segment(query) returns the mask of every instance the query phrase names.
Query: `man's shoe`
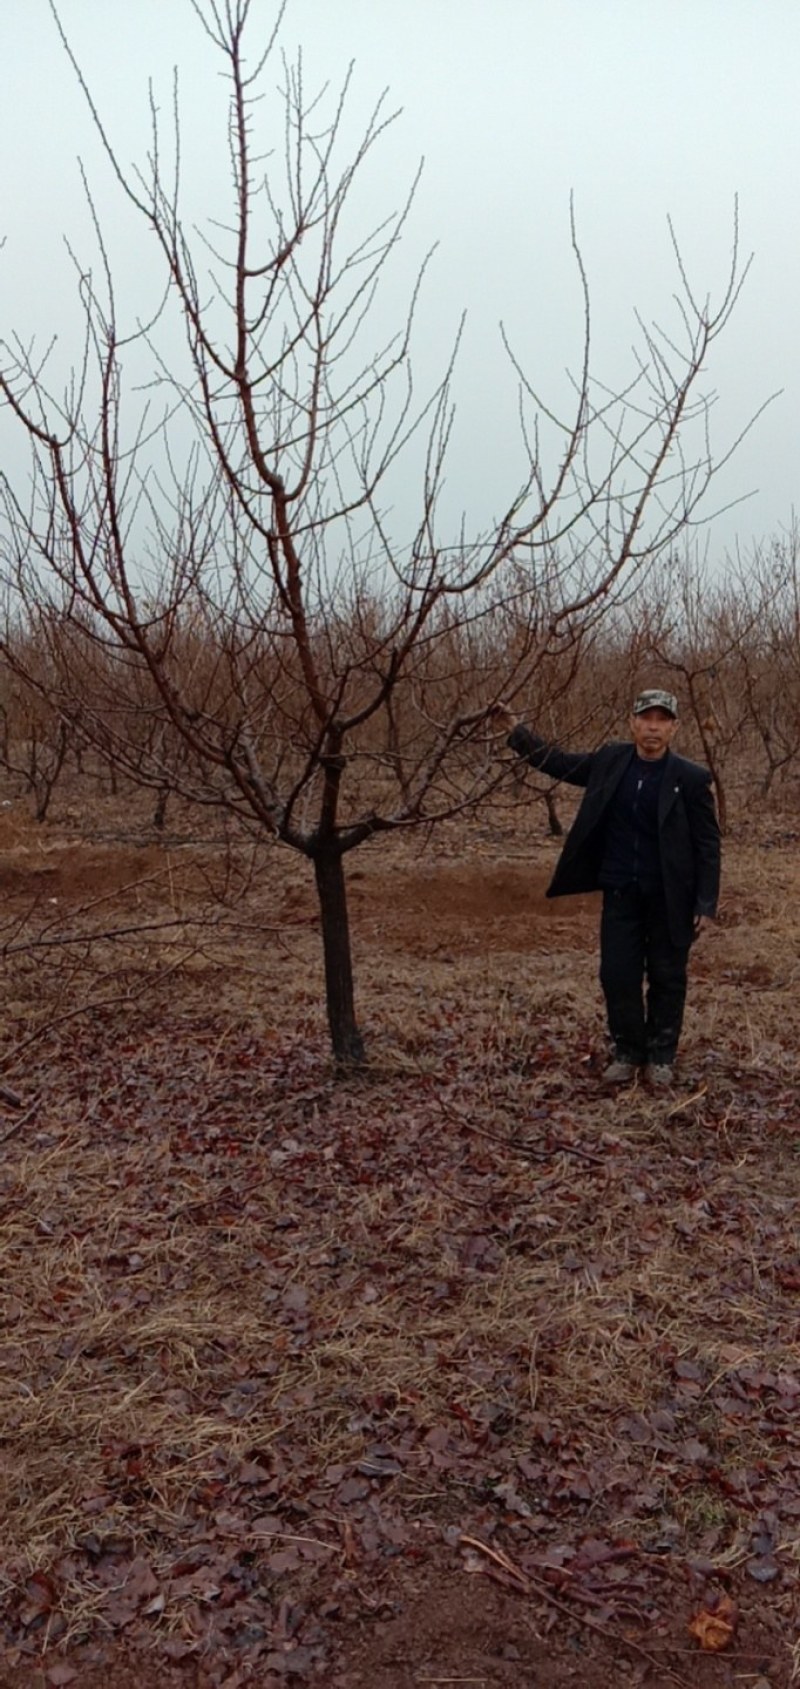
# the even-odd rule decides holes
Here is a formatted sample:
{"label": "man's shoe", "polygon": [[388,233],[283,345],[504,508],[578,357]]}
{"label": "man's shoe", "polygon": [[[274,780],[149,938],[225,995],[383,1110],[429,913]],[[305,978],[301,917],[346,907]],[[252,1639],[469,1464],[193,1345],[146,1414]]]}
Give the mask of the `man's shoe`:
{"label": "man's shoe", "polygon": [[619,1086],[634,1083],[637,1068],[633,1062],[626,1059],[614,1058],[601,1075],[604,1083]]}
{"label": "man's shoe", "polygon": [[671,1089],[673,1082],[673,1066],[669,1063],[651,1063],[646,1066],[646,1079],[653,1090],[662,1092]]}

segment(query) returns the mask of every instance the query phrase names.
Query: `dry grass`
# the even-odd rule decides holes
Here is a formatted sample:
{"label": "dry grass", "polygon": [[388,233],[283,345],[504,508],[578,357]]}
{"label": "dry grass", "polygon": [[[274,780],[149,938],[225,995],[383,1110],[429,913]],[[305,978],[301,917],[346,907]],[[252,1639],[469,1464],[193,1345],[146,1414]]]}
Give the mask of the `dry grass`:
{"label": "dry grass", "polygon": [[[420,869],[397,845],[360,861],[353,908],[361,995],[374,1063],[366,1077],[335,1083],[325,1049],[308,891],[290,862],[270,856],[250,884],[245,909],[254,934],[197,930],[204,874],[215,874],[213,846],[174,854],[163,877],[112,898],[112,913],[187,917],[159,948],[140,939],[99,943],[76,959],[39,951],[6,964],[7,1047],[34,1036],[11,1075],[36,1106],[21,1125],[8,1115],[2,1170],[0,1425],[0,1501],[8,1588],[88,1538],[122,1538],[164,1575],[196,1522],[232,1512],[231,1531],[254,1543],[259,1513],[306,1507],[308,1537],[322,1538],[343,1514],[336,1486],[379,1443],[400,1452],[392,1503],[401,1515],[465,1516],[512,1476],[535,1514],[549,1513],[562,1533],[607,1527],[646,1535],[655,1517],[676,1519],[687,1546],[713,1540],[718,1556],[741,1553],[742,1509],[737,1473],[749,1472],[755,1510],[784,1482],[787,1441],[755,1386],[738,1419],[725,1390],[749,1371],[800,1378],[800,1333],[794,1284],[800,1140],[796,924],[800,871],[794,852],[743,840],[729,846],[725,919],[695,958],[681,1089],[667,1102],[637,1090],[603,1097],[594,1074],[603,1039],[589,912],[546,909],[539,896],[555,847],[520,837],[445,841],[426,871],[442,885],[443,929],[403,891]],[[69,921],[79,920],[81,846],[51,838]],[[60,1597],[72,1635],[93,1623],[92,1582],[70,1571]],[[480,889],[507,886],[513,945],[497,907]],[[290,911],[290,955],[262,936]],[[647,1427],[659,1410],[675,1423],[659,1440]],[[507,867],[530,856],[530,891]],[[553,1465],[539,1478],[520,1459]]]}

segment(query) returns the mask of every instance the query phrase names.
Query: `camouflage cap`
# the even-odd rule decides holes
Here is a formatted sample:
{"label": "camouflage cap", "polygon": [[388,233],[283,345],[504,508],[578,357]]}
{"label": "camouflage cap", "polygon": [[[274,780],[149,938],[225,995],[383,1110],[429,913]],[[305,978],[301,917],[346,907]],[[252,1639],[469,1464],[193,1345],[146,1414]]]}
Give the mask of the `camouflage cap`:
{"label": "camouflage cap", "polygon": [[677,697],[669,692],[661,689],[652,689],[641,692],[635,699],[632,706],[632,715],[637,716],[651,709],[659,708],[670,714],[673,718],[677,719],[678,713]]}

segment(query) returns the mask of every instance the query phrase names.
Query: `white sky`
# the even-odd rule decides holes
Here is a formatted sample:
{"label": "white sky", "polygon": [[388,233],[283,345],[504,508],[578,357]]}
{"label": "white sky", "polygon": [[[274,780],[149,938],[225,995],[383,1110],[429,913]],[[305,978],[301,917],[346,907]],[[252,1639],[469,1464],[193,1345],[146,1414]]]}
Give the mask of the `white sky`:
{"label": "white sky", "polygon": [[[376,207],[396,204],[424,154],[424,175],[401,263],[404,282],[433,240],[440,243],[426,292],[415,363],[421,383],[434,379],[463,307],[469,318],[458,378],[459,431],[449,482],[461,506],[482,482],[500,504],[519,478],[515,383],[500,347],[497,322],[504,319],[534,385],[559,398],[565,367],[577,368],[581,350],[581,303],[569,247],[569,194],[574,193],[578,230],[591,288],[598,373],[615,385],[627,379],[636,306],[647,319],[668,319],[676,277],[666,224],[671,214],[696,292],[720,294],[729,263],[734,195],[739,195],[742,250],[756,254],[745,292],[715,357],[707,385],[719,393],[714,435],[723,449],[771,391],[784,390],[742,446],[712,501],[759,489],[747,505],[717,519],[711,531],[713,557],[788,528],[797,498],[795,420],[800,404],[800,264],[798,79],[800,75],[799,0],[290,0],[282,38],[289,52],[302,42],[308,87],[340,79],[350,60],[356,63],[355,110],[365,110],[386,86],[403,115],[384,144],[373,178]],[[155,296],[153,277],[111,180],[45,0],[0,0],[2,190],[0,194],[0,335],[15,328],[43,345],[59,331],[64,355],[72,352],[74,285],[62,237],[87,254],[92,244],[76,162],[82,157],[123,278],[124,297],[145,314]],[[188,201],[193,215],[218,210],[226,178],[224,88],[188,0],[61,0],[61,15],[123,163],[143,157],[148,141],[148,76],[167,106],[173,64],[181,67]],[[271,0],[253,0],[253,18],[265,34],[275,12]]]}

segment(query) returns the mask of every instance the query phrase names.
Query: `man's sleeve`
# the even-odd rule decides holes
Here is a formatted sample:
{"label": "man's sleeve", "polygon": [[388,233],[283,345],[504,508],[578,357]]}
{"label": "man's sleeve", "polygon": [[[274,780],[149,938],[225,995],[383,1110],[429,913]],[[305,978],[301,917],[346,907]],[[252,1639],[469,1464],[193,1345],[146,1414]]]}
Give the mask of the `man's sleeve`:
{"label": "man's sleeve", "polygon": [[695,915],[713,917],[716,913],[719,894],[721,859],[721,835],[711,788],[710,774],[702,783],[698,781],[693,787],[688,811],[696,864],[696,876]]}
{"label": "man's sleeve", "polygon": [[533,767],[550,778],[560,780],[584,788],[588,782],[594,759],[594,753],[570,753],[548,743],[521,724],[513,729],[508,739],[509,746]]}

